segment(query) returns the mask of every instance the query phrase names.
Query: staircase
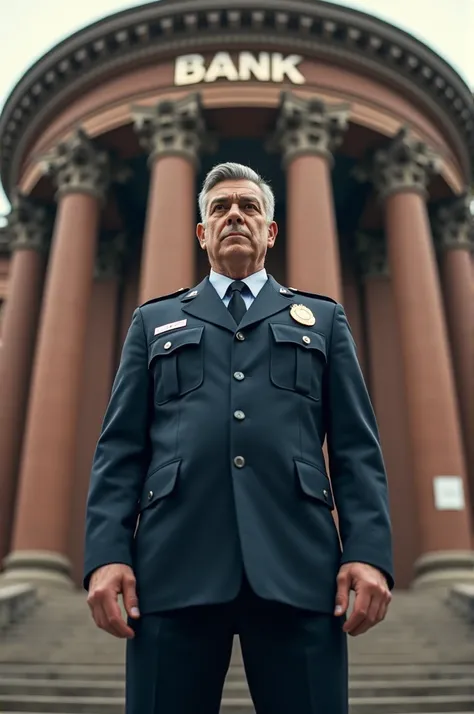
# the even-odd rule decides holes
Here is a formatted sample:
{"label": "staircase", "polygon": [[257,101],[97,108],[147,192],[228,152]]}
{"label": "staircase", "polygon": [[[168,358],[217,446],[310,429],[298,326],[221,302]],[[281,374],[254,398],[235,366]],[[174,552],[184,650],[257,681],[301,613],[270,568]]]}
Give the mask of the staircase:
{"label": "staircase", "polygon": [[[366,635],[350,640],[350,714],[371,714],[460,713],[474,712],[474,625],[469,625],[452,612],[437,595],[424,593],[395,593],[388,619]],[[93,626],[83,593],[40,593],[41,604],[32,614],[0,635],[0,713],[7,714],[18,712],[57,714],[122,714],[124,699],[124,643],[105,634]],[[222,703],[222,714],[250,714],[254,712],[247,689],[239,648],[236,643]]]}

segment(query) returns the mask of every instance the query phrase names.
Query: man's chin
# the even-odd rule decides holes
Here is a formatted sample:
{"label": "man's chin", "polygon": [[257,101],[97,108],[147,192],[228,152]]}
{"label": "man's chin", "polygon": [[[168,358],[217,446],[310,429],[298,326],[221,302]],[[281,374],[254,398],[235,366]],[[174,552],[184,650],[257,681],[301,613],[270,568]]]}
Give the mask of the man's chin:
{"label": "man's chin", "polygon": [[252,248],[249,243],[230,242],[224,241],[221,251],[227,255],[233,254],[237,255],[248,256],[253,253]]}

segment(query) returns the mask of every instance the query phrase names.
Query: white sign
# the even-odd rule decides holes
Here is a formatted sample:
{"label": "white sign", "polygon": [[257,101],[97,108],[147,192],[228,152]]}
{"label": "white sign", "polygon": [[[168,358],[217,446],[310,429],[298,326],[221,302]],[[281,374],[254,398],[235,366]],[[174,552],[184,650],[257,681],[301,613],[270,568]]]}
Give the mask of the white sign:
{"label": "white sign", "polygon": [[298,66],[304,58],[298,55],[291,55],[285,56],[280,53],[260,52],[257,56],[247,51],[243,51],[238,54],[236,63],[228,52],[219,52],[206,64],[205,57],[199,54],[191,54],[178,57],[175,62],[175,85],[180,86],[205,82],[209,83],[224,79],[232,82],[256,80],[262,82],[269,82],[282,83],[286,79],[294,84],[300,85],[305,83],[305,78],[298,68]]}
{"label": "white sign", "polygon": [[434,490],[435,506],[437,510],[464,510],[465,504],[462,478],[458,476],[438,476],[434,478]]}

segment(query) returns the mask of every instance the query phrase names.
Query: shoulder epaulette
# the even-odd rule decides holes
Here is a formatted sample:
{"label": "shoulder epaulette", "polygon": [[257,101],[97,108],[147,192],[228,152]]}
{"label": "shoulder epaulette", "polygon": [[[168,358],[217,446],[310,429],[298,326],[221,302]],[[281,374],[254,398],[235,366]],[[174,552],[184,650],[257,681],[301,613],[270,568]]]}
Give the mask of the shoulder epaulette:
{"label": "shoulder epaulette", "polygon": [[303,291],[296,288],[291,287],[289,288],[293,293],[316,299],[319,299],[331,302],[337,305],[337,301],[330,297],[325,295],[312,293],[310,292]]}
{"label": "shoulder epaulette", "polygon": [[180,295],[184,292],[189,290],[189,288],[180,288],[180,289],[172,293],[161,296],[156,297],[145,302],[138,306],[141,308],[147,305],[176,297]]}

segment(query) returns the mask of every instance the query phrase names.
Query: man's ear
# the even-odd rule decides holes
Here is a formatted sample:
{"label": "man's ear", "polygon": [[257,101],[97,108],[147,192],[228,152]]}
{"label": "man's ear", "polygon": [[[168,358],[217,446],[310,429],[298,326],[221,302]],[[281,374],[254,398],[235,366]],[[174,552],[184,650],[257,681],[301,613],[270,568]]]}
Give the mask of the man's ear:
{"label": "man's ear", "polygon": [[196,227],[196,235],[200,244],[201,249],[205,250],[205,228],[204,224],[200,223],[198,223]]}
{"label": "man's ear", "polygon": [[278,224],[274,221],[273,221],[269,224],[268,231],[268,237],[267,244],[268,248],[272,248],[274,245],[278,232]]}

